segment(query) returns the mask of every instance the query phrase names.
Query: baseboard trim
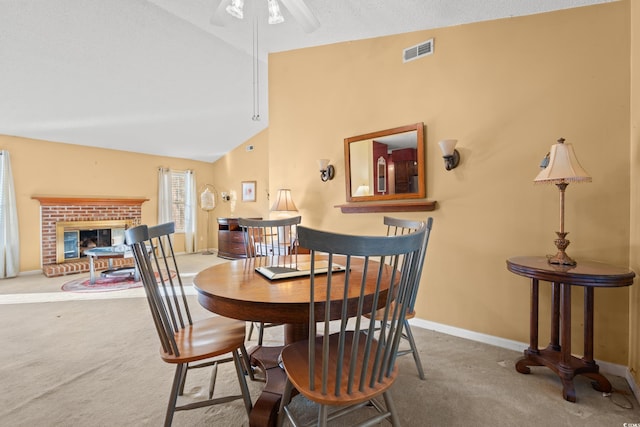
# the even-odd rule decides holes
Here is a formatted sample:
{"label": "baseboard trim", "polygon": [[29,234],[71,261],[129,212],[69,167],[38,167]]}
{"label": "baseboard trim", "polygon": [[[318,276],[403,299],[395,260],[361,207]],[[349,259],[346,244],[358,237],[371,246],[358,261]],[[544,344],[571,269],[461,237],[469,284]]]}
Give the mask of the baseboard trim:
{"label": "baseboard trim", "polygon": [[[410,320],[410,325],[442,333],[453,336],[512,350],[522,352],[528,348],[529,344],[472,331],[418,318],[414,318]],[[625,378],[634,395],[640,404],[640,389],[636,383],[627,366],[612,363],[604,361],[596,360],[602,372],[618,376]]]}
{"label": "baseboard trim", "polygon": [[484,343],[512,350],[523,352],[528,346],[528,344],[489,335],[451,326],[418,318],[414,318],[409,321],[412,326],[414,325],[421,328],[431,330],[449,335]]}
{"label": "baseboard trim", "polygon": [[38,270],[34,270],[22,271],[18,273],[18,276],[24,276],[40,274],[44,274],[42,269],[36,269]]}

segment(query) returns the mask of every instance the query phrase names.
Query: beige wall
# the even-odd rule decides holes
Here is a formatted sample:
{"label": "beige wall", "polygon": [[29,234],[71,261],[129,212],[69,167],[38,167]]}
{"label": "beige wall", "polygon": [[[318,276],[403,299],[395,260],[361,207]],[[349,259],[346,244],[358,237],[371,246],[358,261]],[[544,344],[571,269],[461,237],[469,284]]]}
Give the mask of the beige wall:
{"label": "beige wall", "polygon": [[[631,111],[630,159],[631,169],[631,223],[630,246],[630,265],[636,272],[640,272],[640,143],[640,54],[639,50],[640,46],[640,4],[636,1],[631,1],[631,26]],[[630,289],[630,347],[629,368],[635,380],[636,384],[640,384],[640,290],[637,284]]]}
{"label": "beige wall", "polygon": [[[269,130],[264,130],[247,142],[237,147],[221,159],[214,163],[213,172],[213,181],[218,192],[228,192],[232,190],[237,193],[237,199],[235,210],[232,215],[230,202],[223,202],[212,213],[216,216],[212,219],[215,232],[213,237],[214,245],[217,248],[217,225],[214,218],[221,217],[260,217],[267,218],[269,214],[269,198],[268,153],[269,146],[268,142]],[[241,197],[242,181],[256,181],[256,202],[242,202]],[[249,147],[254,148],[249,151]]]}
{"label": "beige wall", "polygon": [[[194,169],[198,186],[212,181],[212,163],[199,162],[180,159],[139,154],[67,144],[50,142],[0,135],[0,149],[10,151],[19,222],[20,244],[20,272],[36,270],[41,269],[40,235],[40,203],[32,199],[33,195],[67,196],[141,197],[150,199],[142,205],[142,223],[153,224],[157,223],[157,169],[162,166],[178,170]],[[204,248],[206,231],[205,212],[199,212],[198,220],[199,228],[198,247]],[[176,235],[176,251],[184,251],[184,235]]]}
{"label": "beige wall", "polygon": [[[559,136],[574,144],[581,163],[593,177],[593,183],[568,186],[566,228],[572,242],[567,252],[579,260],[593,259],[625,266],[629,263],[630,184],[629,149],[629,53],[630,43],[629,2],[623,2],[373,39],[273,54],[269,57],[270,123],[268,135],[261,135],[257,144],[268,144],[268,178],[258,186],[268,185],[271,192],[282,186],[290,187],[305,225],[349,233],[382,233],[381,214],[343,214],[334,206],[345,202],[343,138],[421,121],[426,124],[427,198],[439,202],[436,212],[397,215],[409,218],[432,215],[435,222],[417,307],[419,318],[528,343],[529,282],[508,272],[504,260],[515,255],[542,255],[556,251],[553,242],[558,226],[558,192],[555,186],[533,185],[540,161]],[[599,359],[626,365],[628,359],[629,289],[596,290],[596,320],[595,356]],[[215,175],[224,174],[226,182],[240,182],[250,173],[244,165],[247,156],[239,150],[214,164]],[[458,138],[462,162],[455,171],[446,172],[436,142],[445,138]],[[403,65],[401,58],[402,49],[434,37],[436,54]],[[326,183],[320,181],[316,163],[318,158],[329,158],[336,167],[336,179]],[[576,289],[573,312],[578,325],[582,315],[581,293]],[[543,314],[540,342],[545,343],[548,320]],[[581,333],[574,333],[573,345],[577,353],[582,347]],[[268,215],[268,205],[262,205],[259,214]],[[542,310],[548,310],[548,299],[541,302]],[[545,286],[542,297],[550,295]]]}

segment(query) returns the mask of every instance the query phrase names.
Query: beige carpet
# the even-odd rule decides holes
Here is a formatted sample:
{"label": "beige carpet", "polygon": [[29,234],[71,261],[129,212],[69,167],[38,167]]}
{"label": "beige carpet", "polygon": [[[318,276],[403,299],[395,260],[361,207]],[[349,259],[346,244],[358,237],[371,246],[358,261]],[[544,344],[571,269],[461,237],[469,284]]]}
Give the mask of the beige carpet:
{"label": "beige carpet", "polygon": [[[3,393],[0,398],[0,426],[162,426],[173,368],[161,361],[157,353],[158,343],[141,289],[87,295],[62,292],[59,286],[70,278],[49,278],[39,275],[27,275],[20,278],[0,281],[0,361],[0,378]],[[577,404],[562,400],[560,380],[547,368],[534,368],[531,375],[518,374],[513,367],[519,353],[414,327],[427,378],[424,382],[418,379],[411,356],[399,359],[401,374],[392,391],[404,426],[622,426],[626,423],[640,423],[640,410],[623,378],[607,375],[617,391],[609,398],[594,390],[586,378],[578,377],[576,381]],[[176,413],[173,426],[248,426],[241,400],[223,406]],[[187,284],[198,270],[221,260],[216,257],[199,255],[180,256],[182,272]],[[189,376],[186,399],[196,397],[205,391],[209,371]],[[219,377],[218,391],[235,390],[235,376],[232,365],[224,366]],[[267,330],[267,340],[279,341],[280,327]],[[192,297],[192,304],[197,316],[210,316]],[[311,413],[309,404],[297,396],[297,408]],[[255,399],[263,384],[255,381],[249,385]],[[342,421],[339,426],[351,425],[352,421]],[[634,404],[632,409],[622,408],[630,403]]]}

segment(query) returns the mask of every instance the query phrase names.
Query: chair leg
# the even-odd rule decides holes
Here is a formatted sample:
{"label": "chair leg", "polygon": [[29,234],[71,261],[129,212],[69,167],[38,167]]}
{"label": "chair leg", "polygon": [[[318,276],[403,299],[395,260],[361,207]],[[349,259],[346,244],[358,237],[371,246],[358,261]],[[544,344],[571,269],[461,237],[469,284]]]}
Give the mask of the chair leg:
{"label": "chair leg", "polygon": [[419,377],[421,380],[425,380],[425,377],[421,361],[415,341],[408,320],[404,319],[405,331],[411,348],[413,357],[418,371]]}
{"label": "chair leg", "polygon": [[237,350],[232,351],[233,356],[234,364],[236,368],[237,375],[243,398],[247,414],[249,417],[252,409],[252,403],[244,372],[243,371],[243,365]]}
{"label": "chair leg", "polygon": [[387,389],[383,394],[384,399],[387,410],[390,412],[392,425],[396,427],[400,427],[400,422],[396,412],[394,404],[390,393]]}
{"label": "chair leg", "polygon": [[325,427],[327,426],[328,416],[328,405],[321,404],[319,410],[318,420],[318,424],[317,425],[321,427]]}
{"label": "chair leg", "polygon": [[187,373],[189,369],[189,365],[190,364],[186,363],[181,376],[180,381],[180,385],[178,391],[178,395],[181,396],[183,395],[185,386]]}
{"label": "chair leg", "polygon": [[250,326],[248,335],[247,336],[247,340],[250,341],[251,339],[254,328],[254,322],[250,322]]}
{"label": "chair leg", "polygon": [[214,393],[216,380],[217,378],[218,363],[216,361],[213,366],[210,379],[209,390],[208,399],[212,399]]}
{"label": "chair leg", "polygon": [[278,427],[282,427],[284,422],[285,415],[285,406],[289,403],[291,399],[292,388],[292,384],[287,378],[284,390],[281,399],[279,411],[278,413],[277,424]]}
{"label": "chair leg", "polygon": [[181,385],[181,381],[186,371],[186,364],[177,364],[172,385],[171,391],[166,413],[164,427],[170,427],[172,423],[173,415],[174,415],[179,391]]}
{"label": "chair leg", "polygon": [[251,365],[251,361],[246,348],[243,344],[241,348],[240,347],[242,359],[244,362],[243,364],[247,374],[249,377],[251,381],[255,381],[255,379],[253,369]]}
{"label": "chair leg", "polygon": [[258,345],[261,346],[262,346],[263,342],[264,330],[264,323],[262,322],[261,321],[258,327],[259,336],[258,339]]}

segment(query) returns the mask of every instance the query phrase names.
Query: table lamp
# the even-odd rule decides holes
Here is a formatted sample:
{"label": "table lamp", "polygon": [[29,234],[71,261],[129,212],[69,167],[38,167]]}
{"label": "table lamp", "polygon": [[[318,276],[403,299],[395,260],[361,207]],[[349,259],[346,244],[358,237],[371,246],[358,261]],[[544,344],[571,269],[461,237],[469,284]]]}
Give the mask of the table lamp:
{"label": "table lamp", "polygon": [[[560,231],[556,233],[558,237],[554,242],[558,250],[556,255],[548,257],[548,262],[552,264],[570,265],[571,266],[576,265],[576,262],[566,254],[565,250],[570,242],[566,237],[568,233],[564,231],[564,201],[566,188],[570,182],[590,182],[591,178],[579,163],[575,155],[572,144],[565,144],[565,139],[561,138],[551,148],[546,166],[534,179],[534,183],[551,183],[556,184],[560,192]],[[544,159],[546,164],[547,158]]]}
{"label": "table lamp", "polygon": [[[291,216],[290,212],[297,212],[298,210],[292,198],[290,189],[278,189],[275,200],[271,208],[271,212],[277,212],[278,218],[285,218]],[[282,233],[279,232],[279,240],[283,242],[287,242],[291,240],[290,230],[281,229]]]}
{"label": "table lamp", "polygon": [[271,211],[278,212],[297,212],[298,210],[294,203],[292,198],[290,189],[278,189],[277,192],[275,201],[271,208]]}

